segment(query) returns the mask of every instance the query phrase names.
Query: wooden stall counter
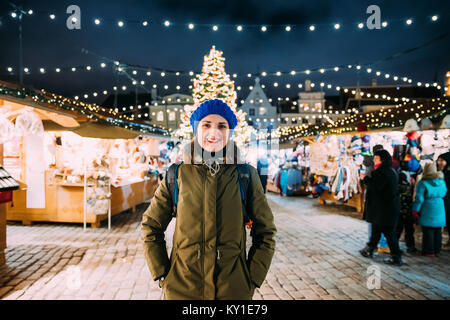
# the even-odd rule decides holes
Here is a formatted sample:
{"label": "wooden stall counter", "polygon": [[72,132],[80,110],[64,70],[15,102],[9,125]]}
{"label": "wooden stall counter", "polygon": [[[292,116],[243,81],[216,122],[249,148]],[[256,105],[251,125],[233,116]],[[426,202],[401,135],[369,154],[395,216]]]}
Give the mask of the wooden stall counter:
{"label": "wooden stall counter", "polygon": [[5,255],[4,251],[6,248],[6,203],[0,203],[0,265],[3,265],[5,262]]}
{"label": "wooden stall counter", "polygon": [[[72,223],[83,223],[84,219],[84,184],[75,184],[49,183],[49,178],[50,172],[46,170],[45,201],[45,208],[38,209],[26,207],[26,190],[18,190],[13,192],[13,202],[7,204],[6,213],[6,219],[9,221],[22,221],[22,225],[30,225],[35,221],[42,221]],[[158,185],[157,176],[152,176],[143,179],[124,181],[119,184],[111,184],[111,215],[115,215],[129,209],[135,210],[136,206],[150,199],[153,195]],[[108,214],[96,214],[86,213],[86,221],[94,228],[100,227],[101,221],[108,219]]]}
{"label": "wooden stall counter", "polygon": [[334,195],[326,190],[320,195],[319,201],[320,199],[320,204],[325,205],[327,200],[338,204],[340,204],[354,208],[358,211],[356,212],[362,213],[364,210],[364,193],[360,193],[353,195],[353,197],[349,199],[345,202],[335,199]]}

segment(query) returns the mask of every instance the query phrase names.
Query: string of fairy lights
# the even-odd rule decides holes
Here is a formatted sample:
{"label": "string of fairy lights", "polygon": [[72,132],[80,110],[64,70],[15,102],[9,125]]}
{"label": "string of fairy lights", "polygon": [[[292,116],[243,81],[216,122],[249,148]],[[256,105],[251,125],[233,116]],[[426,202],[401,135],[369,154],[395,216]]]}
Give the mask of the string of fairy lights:
{"label": "string of fairy lights", "polygon": [[[302,135],[311,135],[318,132],[342,132],[356,130],[355,124],[360,122],[372,127],[393,126],[405,121],[396,115],[408,116],[413,113],[416,118],[427,114],[440,115],[448,109],[448,101],[433,100],[434,106],[429,108],[418,104],[419,99],[411,99],[407,97],[392,97],[388,95],[373,94],[359,90],[354,90],[323,82],[317,84],[322,90],[327,89],[341,91],[362,97],[399,103],[393,108],[381,109],[377,117],[377,112],[360,114],[354,107],[350,112],[340,111],[343,118],[333,121],[328,115],[340,112],[324,108],[318,110],[320,118],[328,120],[325,124],[282,127],[270,135],[284,139],[292,139]],[[99,90],[74,96],[72,99],[42,91],[38,94],[25,90],[16,90],[0,86],[0,95],[10,95],[23,98],[29,97],[37,102],[45,102],[85,114],[98,121],[106,121],[122,127],[166,135],[169,132],[159,127],[133,123],[135,114],[128,117],[125,113],[153,105],[158,107],[158,103],[166,104],[166,100],[145,102],[136,106],[106,108],[79,100],[125,91],[130,88],[126,85],[116,86],[111,89]],[[23,72],[28,75],[35,74],[67,73],[93,72],[110,68],[116,72],[127,76],[135,88],[141,87],[148,91],[145,86],[149,84],[148,77],[157,78],[158,83],[150,84],[152,88],[174,89],[167,84],[160,84],[161,80],[168,76],[185,77],[194,77],[203,73],[193,71],[164,69],[156,67],[132,65],[103,57],[98,65],[82,65],[67,67],[42,67],[32,68],[26,65],[22,70],[13,66],[0,67],[10,75],[15,75]],[[287,32],[302,30],[312,32],[329,28],[334,31],[348,29],[349,24],[336,23],[296,24],[271,24],[263,25],[249,24],[245,25],[180,23],[169,20],[160,23],[155,20],[129,19],[111,19],[98,17],[83,20],[97,27],[114,25],[118,29],[124,29],[131,25],[143,28],[151,28],[159,25],[168,30],[174,28],[186,28],[191,31],[210,28],[213,32],[233,29],[238,32],[244,32],[248,30],[258,30],[264,33],[277,29]],[[374,62],[365,64],[354,64],[286,71],[265,71],[254,73],[232,73],[232,79],[239,79],[298,76],[353,70],[370,74],[399,83],[412,84],[414,80],[405,76],[394,75],[374,69]],[[436,14],[425,16],[383,20],[381,27],[385,29],[398,22],[409,28],[419,22],[437,23],[445,16]],[[29,17],[36,15],[48,16],[51,21],[66,20],[68,16],[54,13],[28,9],[19,13]],[[268,87],[292,89],[304,87],[302,83],[292,84],[274,80]],[[437,82],[432,83],[415,81],[416,86],[442,88]],[[352,26],[360,30],[368,29],[362,20]],[[19,16],[18,10],[12,10],[9,17],[16,20]],[[277,97],[278,101],[291,101],[290,97]],[[178,91],[186,87],[177,84],[174,88]],[[98,117],[98,113],[108,114],[107,118]],[[146,80],[136,78],[142,75],[147,76]],[[236,86],[236,90],[240,91],[245,86]],[[150,112],[138,116],[150,116]],[[311,88],[317,85],[312,81]],[[253,86],[248,86],[249,90],[253,90]],[[85,49],[83,53],[91,53]],[[187,89],[193,89],[190,84]],[[261,84],[262,89],[267,85]],[[445,111],[438,111],[443,107]],[[291,102],[296,105],[297,101]],[[273,101],[270,97],[269,102]]]}
{"label": "string of fairy lights", "polygon": [[[120,113],[133,112],[134,109],[142,109],[142,104],[136,106],[132,105],[127,107],[116,107],[111,111],[111,108],[102,108],[102,111],[114,112],[116,114]],[[372,98],[379,99],[384,99],[388,101],[392,99],[395,103],[400,100],[405,101],[409,101],[409,98],[405,97],[397,97],[391,98],[391,96],[374,94]],[[331,89],[341,90],[341,86],[320,82],[318,85],[322,90],[326,88]],[[440,90],[442,87],[435,82],[431,84],[427,83],[417,82],[417,86],[431,87],[432,86]],[[122,65],[116,60],[113,65],[117,67],[119,72],[127,72],[124,70],[130,66]],[[146,84],[144,80],[138,81],[130,75],[128,75],[134,86],[138,85],[142,86]],[[120,90],[125,91],[129,88],[125,85],[120,86],[115,86],[112,88],[114,93]],[[123,114],[119,115],[119,117],[130,121],[134,121],[134,114],[130,116]],[[361,69],[361,65],[347,65],[347,69],[356,68],[357,70]],[[263,77],[267,76],[267,72],[262,72],[258,74],[248,74],[248,78],[255,75],[259,75]],[[289,101],[290,97],[278,97],[277,101]],[[412,79],[403,76],[402,80],[408,83],[412,83]],[[278,76],[285,75],[288,73],[276,72],[270,74]],[[93,110],[98,111],[100,107],[94,105],[88,104],[89,108],[95,107]],[[90,95],[86,93],[82,95],[83,99],[89,99]],[[100,94],[94,90],[91,97],[96,97]],[[319,71],[317,72],[324,73],[326,68],[314,69]],[[145,113],[136,117],[140,118],[143,116],[148,117],[150,113]],[[389,73],[384,73],[384,78],[388,79],[391,77]],[[295,87],[288,83],[284,85],[288,89]],[[139,72],[133,69],[130,73],[135,76]],[[401,78],[397,76],[392,76],[393,81],[397,81]],[[366,94],[362,91],[357,91],[361,97]],[[381,76],[381,71],[375,71],[376,76]],[[316,86],[314,82],[309,83],[312,89]],[[102,90],[103,95],[107,95],[109,90]],[[279,86],[278,81],[271,84],[275,87]],[[91,71],[93,67],[85,67],[86,71]],[[332,69],[336,72],[340,70],[339,66]],[[146,107],[150,107],[150,102],[143,103]],[[167,91],[169,87],[167,84],[162,87]],[[302,88],[304,84],[298,83],[297,87]],[[371,73],[373,69],[367,68],[367,73]],[[371,97],[371,93],[367,93],[366,95],[367,99]],[[102,63],[99,67],[106,67],[106,63]],[[304,74],[310,74],[310,70],[305,70]],[[158,84],[153,84],[152,88],[158,88]],[[239,91],[243,88],[237,85],[236,89]],[[355,95],[357,94],[356,90],[352,90],[351,93]],[[176,89],[181,90],[181,86],[177,84]],[[72,72],[76,71],[77,67],[72,67]],[[80,96],[75,96],[74,99],[78,101]],[[349,89],[345,88],[343,90],[346,94]],[[153,102],[154,107],[158,105],[158,102]],[[147,71],[147,76],[151,75],[151,71]],[[292,71],[289,75],[294,75],[297,73]],[[164,72],[161,72],[161,77],[165,76]],[[249,86],[249,90],[253,90],[253,86]],[[326,113],[328,111],[324,108],[322,112]],[[357,113],[358,111],[354,109],[350,111]],[[260,86],[264,89],[266,85],[263,84]],[[194,75],[193,72],[189,72],[190,76]],[[241,104],[243,104],[245,100],[240,100]],[[192,89],[192,85],[190,85],[188,89]],[[272,98],[270,98],[268,102],[272,102]],[[162,100],[162,104],[165,104],[165,100]],[[176,72],[175,72],[175,75],[181,75]],[[294,100],[293,105],[297,104]],[[232,75],[237,77],[237,74]],[[12,71],[10,68],[8,71]]]}
{"label": "string of fairy lights", "polygon": [[[112,63],[102,62],[98,66],[86,65],[81,65],[69,67],[39,67],[35,68],[37,74],[48,74],[52,73],[57,74],[63,72],[75,73],[83,71],[90,72],[94,72],[104,70],[107,68],[112,68],[120,74],[122,72],[128,72],[134,77],[141,74],[147,77],[154,76],[159,76],[156,80],[160,80],[167,76],[172,75],[178,77],[183,76],[194,77],[203,73],[201,72],[174,70],[165,70],[161,68],[147,66],[143,67],[124,64],[116,61]],[[350,64],[331,67],[324,67],[286,71],[273,71],[269,72],[265,71],[254,73],[232,73],[231,76],[233,79],[250,78],[260,77],[262,80],[266,77],[279,77],[305,75],[322,74],[333,71],[336,72],[354,69],[352,70],[363,71],[368,74],[374,75],[377,77],[391,80],[401,83],[413,83],[413,79],[407,76],[393,75],[389,73],[373,69],[372,63],[367,64]],[[1,68],[9,75],[16,75],[18,71],[16,67],[10,66]],[[23,68],[23,72],[27,75],[33,74],[32,69],[27,66]],[[430,86],[431,84],[427,82],[422,82],[416,81],[418,85]],[[147,80],[136,80],[136,83],[145,84]],[[278,87],[278,82],[274,80],[273,85]]]}
{"label": "string of fairy lights", "polygon": [[[143,133],[148,133],[166,136],[171,134],[166,130],[156,126],[152,126],[131,122],[113,117],[118,113],[94,105],[76,101],[72,99],[51,93],[47,93],[44,89],[38,92],[27,88],[14,89],[0,84],[0,97],[4,96],[22,99],[26,100],[30,100],[36,103],[45,103],[69,111],[74,111],[82,115],[86,115],[88,119],[101,123],[106,123],[111,124],[132,130],[139,131]],[[109,114],[107,115],[102,115],[99,110]]]}
{"label": "string of fairy lights", "polygon": [[[356,98],[359,94],[359,98],[365,98],[375,100],[382,100],[396,103],[400,101],[404,101],[409,102],[410,98],[406,97],[391,97],[390,95],[366,92],[358,89],[351,89],[344,87],[323,82],[320,82],[318,86],[322,90],[325,88],[330,89],[334,89],[341,92],[351,94]],[[123,106],[113,109],[117,112],[132,112],[146,107],[157,106],[160,104],[187,104],[192,103],[192,99],[190,97],[173,99],[169,97],[158,101],[149,101],[143,102],[137,105]],[[281,97],[277,97],[276,99],[268,98],[268,102],[271,103],[275,101],[281,102],[282,101],[292,101],[293,105],[297,105],[297,98]],[[248,101],[252,104],[258,102],[263,104],[263,99],[255,100],[252,99]],[[433,83],[431,86],[440,89],[440,87],[437,83]],[[310,83],[311,88],[316,87],[315,82]],[[303,88],[303,84],[299,83],[297,87],[299,88]],[[114,86],[113,91],[119,90],[118,86]],[[243,105],[246,101],[242,99],[239,102]],[[86,94],[82,97],[86,99],[90,96]],[[126,86],[122,86],[122,90],[126,91]],[[253,90],[254,86],[249,86],[249,90]],[[74,97],[76,100],[80,99],[79,95]],[[94,92],[93,96],[97,96],[98,92]],[[242,90],[239,85],[236,90]],[[266,85],[262,84],[261,87],[264,89]],[[352,111],[357,112],[353,107]],[[108,93],[105,89],[104,94]],[[315,111],[313,107],[311,111]],[[326,112],[326,108],[322,111]],[[430,87],[429,85],[424,87]]]}
{"label": "string of fairy lights", "polygon": [[444,97],[439,98],[425,99],[415,99],[408,102],[405,101],[392,107],[387,108],[383,107],[379,110],[365,113],[353,114],[338,120],[334,123],[327,123],[319,125],[313,124],[297,126],[283,127],[278,128],[277,131],[272,134],[272,138],[280,138],[281,143],[305,136],[314,136],[318,134],[337,134],[348,133],[357,131],[360,125],[366,126],[365,131],[369,129],[394,128],[403,126],[406,121],[412,118],[419,121],[425,118],[436,120],[440,120],[446,115],[450,113],[450,109],[449,98]]}
{"label": "string of fairy lights", "polygon": [[[111,91],[106,90],[99,90],[74,96],[75,99],[78,100],[82,98],[87,99],[91,97],[95,98],[102,95],[106,96],[112,92],[120,91],[125,92],[133,88],[126,85],[116,85],[118,86],[113,86]],[[311,88],[320,87],[321,91],[327,89],[332,90],[334,89],[338,91],[344,86],[335,85],[323,82],[317,83],[311,82]],[[443,89],[437,82],[431,83],[426,83],[418,82],[417,86],[421,87],[422,86],[427,88],[430,87],[435,87],[439,90]],[[302,83],[298,83],[297,85],[289,83],[284,84],[284,88],[289,89],[302,89],[305,85]],[[150,88],[160,88],[166,90],[170,90],[172,87],[166,84],[162,85],[154,84]],[[192,85],[185,87],[176,84],[175,89],[177,91],[188,90],[186,89],[192,90]],[[132,84],[135,86],[139,84],[141,85],[145,85],[145,81],[139,82],[133,79]],[[237,85],[235,90],[239,91],[245,89],[244,86]],[[277,81],[272,84],[273,87],[282,87]],[[252,91],[255,87],[252,85],[248,86],[248,90]],[[262,89],[266,88],[266,84],[261,84]],[[372,95],[368,92],[367,96],[369,97]],[[280,101],[284,98],[278,98],[278,101]],[[446,86],[443,90],[447,91]],[[360,94],[364,95],[364,91]],[[243,103],[244,99],[240,101]]]}
{"label": "string of fairy lights", "polygon": [[[60,15],[55,11],[53,12],[29,9],[21,10],[15,9],[10,12],[9,17],[12,19],[18,19],[20,12],[24,13],[28,17],[37,16],[46,17],[50,23],[56,23],[59,19],[68,23],[80,24],[85,21],[93,27],[101,29],[102,27],[115,28],[115,30],[124,30],[132,27],[142,30],[152,30],[158,27],[158,30],[180,30],[184,29],[190,32],[198,30],[209,30],[214,33],[222,31],[233,31],[237,33],[243,33],[247,31],[258,31],[262,33],[269,33],[271,30],[276,31],[282,31],[288,33],[298,31],[317,32],[315,31],[327,30],[335,32],[345,30],[370,30],[365,21],[355,21],[348,23],[343,23],[343,19],[338,19],[333,22],[307,23],[297,23],[291,24],[287,23],[273,24],[242,24],[220,23],[201,23],[189,22],[185,23],[176,21],[169,19],[161,20],[145,18],[134,18],[132,19],[101,17],[101,15],[94,15],[88,18],[83,17],[78,20],[79,18],[64,13]],[[445,15],[434,13],[427,15],[422,15],[414,17],[394,18],[383,19],[380,23],[380,29],[388,30],[393,26],[402,26],[410,28],[416,24],[425,23],[436,24],[445,17]]]}

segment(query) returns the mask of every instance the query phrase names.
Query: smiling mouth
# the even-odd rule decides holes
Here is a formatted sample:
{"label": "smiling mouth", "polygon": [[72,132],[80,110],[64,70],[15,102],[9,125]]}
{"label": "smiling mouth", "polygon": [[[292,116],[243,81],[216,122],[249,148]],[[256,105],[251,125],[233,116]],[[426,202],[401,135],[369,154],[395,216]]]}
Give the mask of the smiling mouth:
{"label": "smiling mouth", "polygon": [[210,139],[206,139],[206,142],[213,144],[217,143],[221,140],[213,139],[215,140]]}

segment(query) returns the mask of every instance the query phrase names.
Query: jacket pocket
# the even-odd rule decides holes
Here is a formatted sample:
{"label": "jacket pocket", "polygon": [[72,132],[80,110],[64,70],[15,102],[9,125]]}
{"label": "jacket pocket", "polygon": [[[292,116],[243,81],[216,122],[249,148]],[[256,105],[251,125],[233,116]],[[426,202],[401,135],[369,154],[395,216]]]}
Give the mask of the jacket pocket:
{"label": "jacket pocket", "polygon": [[178,250],[175,250],[173,256],[173,258],[171,260],[171,264],[169,270],[164,279],[161,283],[161,286],[163,289],[167,280],[171,275],[175,266],[178,256]]}
{"label": "jacket pocket", "polygon": [[173,263],[165,279],[162,284],[162,286],[168,299],[199,299],[201,296],[201,291],[203,278],[201,271],[201,248],[200,244],[192,244],[185,247],[179,247],[177,248]]}
{"label": "jacket pocket", "polygon": [[255,287],[251,279],[251,276],[248,268],[247,263],[244,258],[242,254],[240,254],[239,257],[239,259],[242,265],[242,267],[244,271],[245,277],[246,275],[247,283],[249,284],[250,290],[254,290],[255,288]]}
{"label": "jacket pocket", "polygon": [[251,299],[254,290],[247,267],[240,248],[218,247],[216,266],[216,299],[235,300],[246,300]]}

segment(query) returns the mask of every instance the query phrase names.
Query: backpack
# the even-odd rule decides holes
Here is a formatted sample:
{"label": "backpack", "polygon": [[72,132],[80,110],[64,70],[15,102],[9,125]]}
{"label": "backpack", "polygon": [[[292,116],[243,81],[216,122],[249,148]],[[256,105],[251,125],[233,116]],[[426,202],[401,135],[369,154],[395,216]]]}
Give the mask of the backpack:
{"label": "backpack", "polygon": [[[244,220],[244,224],[250,229],[252,225],[252,221],[249,217],[247,209],[247,193],[250,182],[250,171],[249,164],[245,163],[246,164],[237,164],[236,168],[238,172],[238,181],[240,189]],[[180,161],[172,164],[168,169],[166,173],[166,183],[170,192],[172,199],[173,206],[172,217],[176,218],[177,212],[178,197],[179,193],[178,185],[177,181],[178,171],[179,166],[184,162]]]}

